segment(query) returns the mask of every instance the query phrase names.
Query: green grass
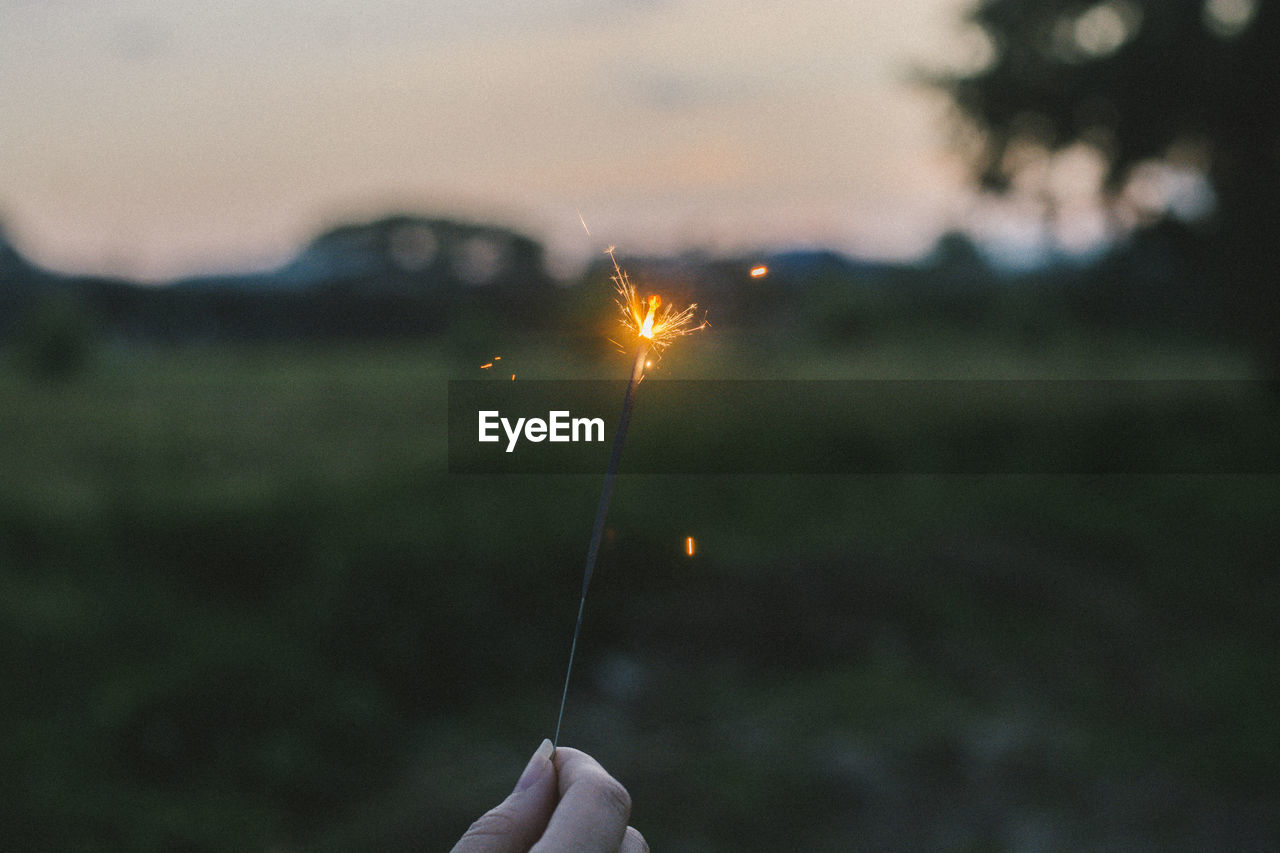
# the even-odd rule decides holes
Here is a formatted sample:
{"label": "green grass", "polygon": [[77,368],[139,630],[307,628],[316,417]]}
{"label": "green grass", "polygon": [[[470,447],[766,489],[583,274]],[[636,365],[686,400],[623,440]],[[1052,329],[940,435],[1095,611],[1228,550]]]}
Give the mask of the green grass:
{"label": "green grass", "polygon": [[[101,351],[82,375],[48,385],[0,370],[0,707],[1,819],[16,850],[445,849],[474,817],[503,796],[554,717],[599,477],[452,477],[443,473],[446,380],[487,376],[478,366],[501,353],[503,370],[528,378],[617,378],[625,359],[542,340],[508,340],[492,351],[446,344]],[[1279,487],[1276,476],[886,476],[623,476],[618,485],[567,712],[564,741],[595,753],[634,793],[636,822],[657,850],[1023,849],[1247,847],[1277,830],[1276,619]],[[1234,354],[1131,339],[1060,338],[1038,348],[919,334],[868,347],[815,348],[776,337],[715,332],[674,347],[662,365],[667,378],[1220,377],[1246,374]],[[662,413],[654,429],[678,431],[679,413]],[[681,553],[687,535],[699,541],[693,560]]]}

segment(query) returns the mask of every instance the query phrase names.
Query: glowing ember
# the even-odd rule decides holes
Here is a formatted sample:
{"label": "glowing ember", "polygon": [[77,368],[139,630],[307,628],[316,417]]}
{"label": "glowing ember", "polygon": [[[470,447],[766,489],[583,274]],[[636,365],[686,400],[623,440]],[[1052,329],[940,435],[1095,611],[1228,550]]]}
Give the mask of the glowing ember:
{"label": "glowing ember", "polygon": [[648,310],[638,334],[642,337],[652,340],[653,336],[653,329],[656,309],[661,304],[661,298],[656,294],[649,296],[648,305]]}
{"label": "glowing ember", "polygon": [[686,554],[689,556],[693,556],[695,553],[695,541],[693,537],[686,537]]}
{"label": "glowing ember", "polygon": [[487,369],[493,367],[493,363],[492,362],[488,363],[487,363],[480,366],[480,369]]}
{"label": "glowing ember", "polygon": [[750,270],[750,276],[754,278],[761,278],[768,274],[768,267],[764,265],[758,265]]}

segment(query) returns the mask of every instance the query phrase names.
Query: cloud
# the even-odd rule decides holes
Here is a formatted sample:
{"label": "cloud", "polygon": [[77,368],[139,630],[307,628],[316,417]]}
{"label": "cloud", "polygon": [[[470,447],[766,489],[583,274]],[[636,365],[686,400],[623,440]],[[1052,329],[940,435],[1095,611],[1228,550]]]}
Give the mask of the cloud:
{"label": "cloud", "polygon": [[693,69],[685,70],[664,69],[653,65],[642,64],[616,69],[604,85],[605,95],[610,101],[658,111],[685,111],[710,106],[723,107],[743,104],[770,87],[768,79],[747,75],[703,73]]}

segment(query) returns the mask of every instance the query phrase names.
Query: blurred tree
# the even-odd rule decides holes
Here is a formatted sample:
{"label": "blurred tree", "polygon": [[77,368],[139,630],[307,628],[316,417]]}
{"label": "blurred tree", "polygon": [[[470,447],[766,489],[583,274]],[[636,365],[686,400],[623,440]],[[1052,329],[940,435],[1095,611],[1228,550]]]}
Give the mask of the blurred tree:
{"label": "blurred tree", "polygon": [[[963,137],[980,187],[999,194],[1029,192],[1037,196],[1051,218],[1087,174],[1095,181],[1093,202],[1103,205],[1114,228],[1126,230],[1173,218],[1200,221],[1199,246],[1183,246],[1195,264],[1184,275],[1213,271],[1204,282],[1206,305],[1218,302],[1235,326],[1257,344],[1270,369],[1280,374],[1280,288],[1273,284],[1274,271],[1280,266],[1280,111],[1273,106],[1280,87],[1280,4],[1251,0],[981,0],[968,17],[989,39],[988,61],[978,69],[933,79],[949,94],[972,134]],[[1062,183],[1063,169],[1075,177],[1074,185]],[[1088,168],[1068,170],[1072,159]]]}

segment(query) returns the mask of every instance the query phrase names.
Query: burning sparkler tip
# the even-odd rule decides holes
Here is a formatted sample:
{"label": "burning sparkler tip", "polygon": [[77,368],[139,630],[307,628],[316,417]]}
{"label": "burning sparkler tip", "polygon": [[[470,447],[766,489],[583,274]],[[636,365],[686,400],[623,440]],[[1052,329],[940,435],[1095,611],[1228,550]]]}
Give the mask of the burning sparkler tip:
{"label": "burning sparkler tip", "polygon": [[612,277],[617,293],[616,300],[623,316],[621,322],[631,333],[647,341],[658,354],[676,338],[706,328],[705,314],[701,324],[695,325],[696,302],[678,310],[655,293],[642,300],[630,278],[614,256],[611,247],[610,254],[616,271]]}

